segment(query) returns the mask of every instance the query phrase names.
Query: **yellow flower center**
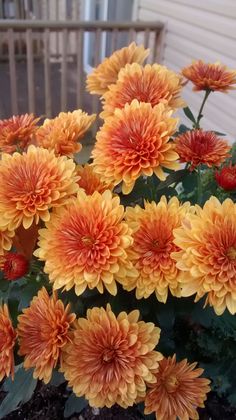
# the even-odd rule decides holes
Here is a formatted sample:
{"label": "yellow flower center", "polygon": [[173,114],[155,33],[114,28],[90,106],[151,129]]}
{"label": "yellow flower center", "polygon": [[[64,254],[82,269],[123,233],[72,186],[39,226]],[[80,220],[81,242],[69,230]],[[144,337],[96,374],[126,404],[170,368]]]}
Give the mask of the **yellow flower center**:
{"label": "yellow flower center", "polygon": [[94,240],[91,236],[85,236],[81,238],[82,243],[85,245],[89,246],[93,245],[95,241]]}
{"label": "yellow flower center", "polygon": [[179,385],[179,382],[175,375],[172,375],[167,378],[166,378],[165,382],[165,386],[166,390],[168,393],[172,393],[175,392]]}
{"label": "yellow flower center", "polygon": [[236,248],[234,247],[230,247],[227,252],[227,255],[230,260],[236,260]]}

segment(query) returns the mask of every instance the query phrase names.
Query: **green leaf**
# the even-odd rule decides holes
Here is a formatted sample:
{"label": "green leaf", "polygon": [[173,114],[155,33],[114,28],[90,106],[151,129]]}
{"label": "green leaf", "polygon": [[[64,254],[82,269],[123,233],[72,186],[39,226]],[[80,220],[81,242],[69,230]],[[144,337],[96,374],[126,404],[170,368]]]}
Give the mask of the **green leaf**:
{"label": "green leaf", "polygon": [[73,413],[80,413],[88,404],[88,403],[84,398],[80,397],[75,397],[77,396],[73,393],[72,393],[67,400],[65,404],[64,415],[65,419],[66,418],[70,417]]}
{"label": "green leaf", "polygon": [[58,370],[53,370],[52,377],[50,381],[49,385],[54,386],[56,387],[60,385],[66,381],[64,375],[60,372],[56,371]]}
{"label": "green leaf", "polygon": [[159,183],[159,184],[156,189],[156,191],[159,191],[168,187],[173,184],[181,181],[189,172],[187,169],[181,169],[181,170],[171,173],[166,179],[165,181]]}
{"label": "green leaf", "polygon": [[168,329],[172,329],[175,321],[175,315],[174,308],[172,304],[172,302],[168,302],[167,300],[166,304],[162,304],[158,305],[156,315],[156,317],[158,321],[161,328]]}
{"label": "green leaf", "polygon": [[16,410],[19,404],[26,403],[31,398],[37,384],[37,380],[34,379],[32,375],[32,369],[27,371],[22,367],[16,370],[14,381],[13,382],[11,378],[7,378],[4,383],[4,390],[8,392],[2,402],[0,406],[0,419],[6,416],[13,411]]}
{"label": "green leaf", "polygon": [[36,294],[37,296],[38,291],[41,287],[41,285],[33,279],[30,281],[25,285],[22,287],[21,292],[19,298],[19,305],[18,310],[20,311],[25,308],[29,306],[31,301]]}
{"label": "green leaf", "polygon": [[184,109],[183,107],[183,111],[186,116],[189,120],[195,124],[196,124],[196,121],[194,116],[192,112],[189,107],[185,107]]}
{"label": "green leaf", "polygon": [[203,308],[204,303],[204,299],[201,299],[200,301],[194,304],[193,310],[191,315],[192,321],[203,326],[207,328],[211,326],[214,319],[217,317],[212,308],[208,306],[205,308]]}

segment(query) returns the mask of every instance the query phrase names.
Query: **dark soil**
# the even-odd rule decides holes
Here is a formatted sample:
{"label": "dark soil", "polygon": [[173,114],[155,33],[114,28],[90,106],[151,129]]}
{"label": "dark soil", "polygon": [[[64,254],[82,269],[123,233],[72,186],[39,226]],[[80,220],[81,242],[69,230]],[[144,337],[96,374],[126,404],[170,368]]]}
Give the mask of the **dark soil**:
{"label": "dark soil", "polygon": [[[64,419],[64,415],[63,415],[65,403],[70,393],[67,389],[65,384],[63,384],[58,387],[47,386],[39,384],[31,400],[12,413],[6,416],[3,420],[60,420]],[[115,406],[110,409],[105,408],[100,410],[87,407],[79,414],[74,413],[68,420],[142,420],[145,418],[138,409],[136,406],[125,410],[118,406]],[[210,393],[208,399],[206,408],[199,411],[200,416],[200,420],[236,420],[236,408],[232,408],[224,398],[220,399],[214,393]],[[0,402],[4,395],[4,394],[0,392]]]}

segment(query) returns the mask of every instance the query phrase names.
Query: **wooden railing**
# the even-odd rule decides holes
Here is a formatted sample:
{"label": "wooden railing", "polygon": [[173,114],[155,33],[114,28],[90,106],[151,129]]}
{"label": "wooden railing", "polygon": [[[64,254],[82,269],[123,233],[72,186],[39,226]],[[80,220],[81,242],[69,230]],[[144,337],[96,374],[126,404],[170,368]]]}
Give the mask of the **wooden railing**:
{"label": "wooden railing", "polygon": [[[109,55],[116,49],[126,45],[132,41],[143,44],[151,49],[150,62],[161,62],[162,56],[164,25],[159,22],[84,22],[64,21],[0,20],[0,39],[6,44],[5,53],[0,56],[0,88],[1,92],[0,105],[0,118],[19,113],[31,112],[49,117],[56,115],[60,111],[64,111],[78,108],[82,108],[88,112],[97,112],[100,103],[96,97],[91,98],[85,91],[85,71],[84,50],[92,47],[91,56],[95,67],[101,59],[100,53],[102,49]],[[92,44],[85,46],[86,34],[94,34]],[[23,43],[21,50],[16,49],[16,42],[19,36]],[[10,103],[6,100],[10,95]],[[104,39],[104,34],[108,35]]]}

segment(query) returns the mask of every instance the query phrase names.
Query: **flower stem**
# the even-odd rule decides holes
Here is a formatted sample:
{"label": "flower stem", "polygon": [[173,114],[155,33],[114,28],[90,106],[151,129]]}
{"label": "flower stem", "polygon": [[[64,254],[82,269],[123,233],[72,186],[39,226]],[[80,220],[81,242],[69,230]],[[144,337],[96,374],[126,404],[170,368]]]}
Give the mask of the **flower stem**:
{"label": "flower stem", "polygon": [[201,174],[201,170],[200,165],[198,165],[197,172],[197,201],[200,206],[202,203],[202,191]]}
{"label": "flower stem", "polygon": [[200,121],[202,117],[202,113],[203,109],[208,97],[211,92],[211,90],[206,90],[205,93],[203,100],[203,101],[199,110],[199,111],[196,122],[195,127],[197,129],[201,128],[200,127]]}

